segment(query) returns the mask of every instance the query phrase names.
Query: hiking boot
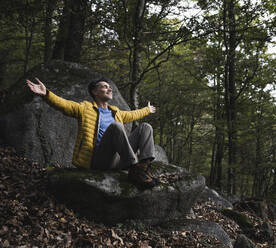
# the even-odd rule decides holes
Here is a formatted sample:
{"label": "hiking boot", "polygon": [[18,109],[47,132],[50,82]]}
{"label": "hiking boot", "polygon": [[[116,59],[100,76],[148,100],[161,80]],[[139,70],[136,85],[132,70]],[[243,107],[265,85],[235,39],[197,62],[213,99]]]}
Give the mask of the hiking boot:
{"label": "hiking boot", "polygon": [[132,166],[129,170],[128,176],[129,180],[133,183],[140,189],[148,189],[152,188],[160,183],[159,179],[154,178],[150,172],[149,169],[149,162],[145,161],[143,162],[139,162],[139,163]]}
{"label": "hiking boot", "polygon": [[159,179],[154,177],[151,172],[151,169],[152,165],[151,160],[144,160],[143,163],[147,164],[145,165],[144,166],[145,170],[148,176],[150,177],[154,180],[156,185],[160,184],[160,180]]}
{"label": "hiking boot", "polygon": [[151,168],[152,164],[149,162],[148,161],[145,171],[146,169],[146,173],[151,177],[154,178],[151,172]]}

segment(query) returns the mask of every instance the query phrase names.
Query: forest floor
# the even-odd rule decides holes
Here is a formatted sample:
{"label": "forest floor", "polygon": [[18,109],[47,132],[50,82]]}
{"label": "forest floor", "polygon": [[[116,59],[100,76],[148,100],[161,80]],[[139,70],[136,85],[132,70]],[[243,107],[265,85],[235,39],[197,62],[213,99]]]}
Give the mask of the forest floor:
{"label": "forest floor", "polygon": [[[225,247],[215,238],[197,232],[178,230],[176,225],[175,230],[166,230],[159,227],[150,227],[139,224],[119,224],[111,226],[96,223],[78,215],[77,213],[57,201],[47,189],[47,172],[46,167],[17,155],[14,149],[0,145],[0,247],[36,248],[47,247],[135,247],[143,248],[158,247],[187,247],[191,248],[196,247],[208,247],[221,248]],[[238,225],[232,220],[224,216],[216,208],[212,202],[207,202],[200,204],[196,204],[193,209],[195,214],[196,219],[212,221],[218,223],[230,237],[234,241],[238,234],[242,232]],[[260,228],[263,221],[251,212],[244,212],[251,220],[256,228],[256,233],[261,232]],[[258,247],[272,247],[260,237],[259,240],[253,240]],[[276,223],[271,221],[271,225],[276,233]]]}

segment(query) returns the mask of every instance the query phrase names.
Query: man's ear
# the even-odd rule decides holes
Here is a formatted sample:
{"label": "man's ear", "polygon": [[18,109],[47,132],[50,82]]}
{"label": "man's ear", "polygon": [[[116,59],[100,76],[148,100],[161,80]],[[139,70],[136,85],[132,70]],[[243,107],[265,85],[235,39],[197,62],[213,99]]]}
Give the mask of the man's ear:
{"label": "man's ear", "polygon": [[96,89],[92,89],[94,90],[91,90],[93,96],[95,97],[97,94],[96,92],[98,91]]}

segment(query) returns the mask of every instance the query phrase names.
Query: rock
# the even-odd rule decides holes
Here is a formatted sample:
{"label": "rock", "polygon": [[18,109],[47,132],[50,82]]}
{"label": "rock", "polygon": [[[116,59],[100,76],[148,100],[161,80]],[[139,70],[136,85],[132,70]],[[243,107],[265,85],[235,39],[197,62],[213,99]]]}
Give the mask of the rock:
{"label": "rock", "polygon": [[201,194],[199,198],[199,202],[203,202],[210,201],[214,202],[220,207],[224,208],[228,208],[233,209],[233,207],[232,203],[228,201],[228,200],[224,198],[216,191],[206,186],[204,190]]}
{"label": "rock", "polygon": [[276,220],[276,204],[270,203],[268,205],[268,215],[270,220],[272,221]]}
{"label": "rock", "polygon": [[169,220],[176,219],[190,213],[192,207],[196,201],[198,196],[205,186],[205,181],[204,177],[192,175],[180,167],[153,162],[153,174],[156,175],[162,173],[166,173],[168,177],[173,174],[182,175],[179,179],[169,184],[164,183],[150,190],[140,191],[128,181],[127,171],[87,171],[75,169],[61,169],[50,172],[49,177],[49,187],[54,194],[58,199],[87,217],[95,221],[108,224],[121,223],[128,220],[139,220],[146,224],[157,224]]}
{"label": "rock", "polygon": [[168,162],[168,158],[165,151],[164,150],[161,146],[157,145],[155,145],[155,161],[157,162],[161,162],[165,164],[166,164],[170,163]]}
{"label": "rock", "polygon": [[235,208],[239,210],[245,210],[251,212],[253,211],[256,215],[265,220],[268,220],[269,212],[268,205],[266,201],[267,200],[262,199],[252,198],[237,202],[234,205]]}
{"label": "rock", "polygon": [[265,241],[273,242],[274,240],[274,234],[273,230],[271,226],[268,222],[264,222],[262,226],[262,230],[263,230],[261,234]]}
{"label": "rock", "polygon": [[[15,147],[19,154],[36,161],[44,163],[58,163],[64,166],[70,166],[77,129],[77,122],[72,118],[67,117],[49,106],[39,97],[32,94],[26,85],[26,78],[33,80],[35,76],[45,83],[46,87],[61,97],[75,101],[92,100],[87,91],[87,84],[92,79],[99,78],[101,75],[79,64],[60,61],[53,61],[49,64],[36,66],[14,85],[1,97],[0,112],[0,139],[6,144]],[[114,97],[110,104],[115,105],[124,110],[129,110],[128,106],[122,97],[115,84],[110,81]],[[132,127],[128,125],[128,131]]]}
{"label": "rock", "polygon": [[195,219],[196,217],[196,216],[193,209],[191,208],[189,212],[185,214],[185,217]]}
{"label": "rock", "polygon": [[235,203],[241,201],[241,198],[239,196],[235,195],[229,195],[225,196],[227,195],[221,195],[234,205]]}
{"label": "rock", "polygon": [[198,219],[183,219],[183,220],[164,224],[164,228],[168,229],[177,230],[182,231],[180,230],[199,232],[203,233],[209,236],[217,238],[224,246],[231,248],[233,247],[232,242],[229,236],[223,229],[220,225],[214,222],[197,220]]}
{"label": "rock", "polygon": [[249,239],[244,235],[242,234],[240,234],[237,239],[234,245],[234,248],[256,248],[255,244]]}
{"label": "rock", "polygon": [[[276,183],[274,180],[274,182],[269,188],[267,194],[267,198],[270,199],[276,199]],[[275,166],[272,170],[275,176],[276,172],[276,170]]]}
{"label": "rock", "polygon": [[201,232],[207,235],[217,238],[221,243],[230,248],[233,248],[232,243],[230,238],[220,225],[214,222],[205,221],[195,220],[187,220],[186,223],[185,230],[192,231]]}
{"label": "rock", "polygon": [[252,222],[248,216],[244,214],[237,211],[236,211],[229,209],[221,209],[220,211],[226,216],[230,218],[236,222],[240,227],[242,230],[248,232],[249,229],[250,231],[254,229],[254,226]]}

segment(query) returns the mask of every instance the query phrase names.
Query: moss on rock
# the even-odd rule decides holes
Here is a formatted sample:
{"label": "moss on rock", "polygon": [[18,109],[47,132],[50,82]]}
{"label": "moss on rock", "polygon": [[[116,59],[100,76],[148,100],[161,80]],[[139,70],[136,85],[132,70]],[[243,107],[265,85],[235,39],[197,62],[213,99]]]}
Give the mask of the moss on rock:
{"label": "moss on rock", "polygon": [[162,163],[154,163],[153,168],[155,176],[159,176],[163,173],[172,180],[148,190],[141,191],[128,180],[128,175],[127,171],[118,170],[102,171],[94,171],[74,169],[55,169],[49,171],[49,180],[50,188],[56,197],[62,201],[86,216],[94,220],[106,223],[120,223],[130,219],[140,220],[146,223],[155,224],[171,219],[179,218],[189,212],[192,206],[196,201],[197,197],[205,186],[205,181],[202,177],[191,175],[182,168],[171,165],[166,165]]}
{"label": "moss on rock", "polygon": [[226,216],[232,219],[243,229],[250,229],[254,228],[254,226],[249,218],[249,217],[242,213],[229,209],[222,209],[221,212]]}

